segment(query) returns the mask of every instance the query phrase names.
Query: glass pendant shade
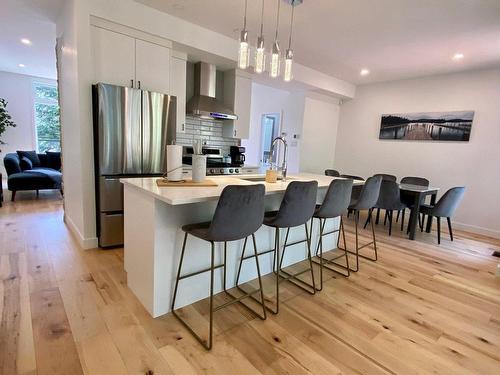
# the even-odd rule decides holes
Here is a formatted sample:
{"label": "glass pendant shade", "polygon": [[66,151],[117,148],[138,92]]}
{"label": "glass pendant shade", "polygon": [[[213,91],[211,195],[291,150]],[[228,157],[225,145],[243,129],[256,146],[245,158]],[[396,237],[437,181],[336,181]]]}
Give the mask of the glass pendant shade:
{"label": "glass pendant shade", "polygon": [[238,58],[238,67],[243,70],[248,68],[249,64],[249,60],[250,54],[248,40],[248,34],[247,30],[243,30],[241,33],[240,38],[240,42]]}
{"label": "glass pendant shade", "polygon": [[263,37],[259,37],[258,39],[255,57],[255,73],[259,74],[264,72],[265,70],[265,59],[266,61],[265,50],[264,41]]}
{"label": "glass pendant shade", "polygon": [[277,78],[280,74],[280,50],[279,45],[277,40],[276,40],[273,45],[271,58],[270,75],[273,78]]}
{"label": "glass pendant shade", "polygon": [[293,78],[292,65],[293,67],[293,52],[291,49],[287,49],[285,59],[285,65],[284,76],[283,78],[285,82],[290,82]]}

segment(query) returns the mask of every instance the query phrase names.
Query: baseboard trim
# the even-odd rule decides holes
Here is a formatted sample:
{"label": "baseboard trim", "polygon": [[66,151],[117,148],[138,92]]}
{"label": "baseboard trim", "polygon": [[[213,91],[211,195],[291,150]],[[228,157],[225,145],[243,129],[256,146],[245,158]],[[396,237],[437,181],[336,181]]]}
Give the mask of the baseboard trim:
{"label": "baseboard trim", "polygon": [[84,250],[91,249],[98,247],[98,239],[96,238],[84,238],[72,220],[68,215],[64,214],[64,222],[72,234],[79,244],[81,248],[86,249]]}
{"label": "baseboard trim", "polygon": [[500,231],[482,227],[456,222],[452,222],[453,227],[462,230],[469,232],[470,232],[495,238],[500,239]]}

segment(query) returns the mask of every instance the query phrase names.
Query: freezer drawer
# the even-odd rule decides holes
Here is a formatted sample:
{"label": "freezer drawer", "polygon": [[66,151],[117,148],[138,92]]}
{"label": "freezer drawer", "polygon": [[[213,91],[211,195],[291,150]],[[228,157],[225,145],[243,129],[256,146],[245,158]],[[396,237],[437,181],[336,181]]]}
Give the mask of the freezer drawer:
{"label": "freezer drawer", "polygon": [[123,213],[112,213],[114,214],[100,213],[100,226],[99,247],[107,247],[123,245],[124,241],[124,217]]}
{"label": "freezer drawer", "polygon": [[100,177],[99,182],[99,211],[103,212],[116,211],[123,211],[123,186],[120,182],[118,178]]}

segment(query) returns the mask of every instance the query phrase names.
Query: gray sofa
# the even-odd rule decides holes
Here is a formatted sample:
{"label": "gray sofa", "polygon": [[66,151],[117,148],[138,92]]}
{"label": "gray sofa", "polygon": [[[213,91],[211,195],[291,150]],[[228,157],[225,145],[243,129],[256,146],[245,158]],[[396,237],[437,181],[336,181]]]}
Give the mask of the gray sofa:
{"label": "gray sofa", "polygon": [[[38,190],[55,189],[60,190],[61,194],[63,193],[62,188],[61,158],[59,152],[49,152],[42,154],[37,154],[33,152],[19,151],[16,153],[8,153],[4,158],[4,164],[8,177],[7,183],[8,190],[12,192],[12,201],[14,201],[17,191],[35,190],[38,194]],[[29,154],[27,158],[23,153]],[[26,160],[30,158],[35,161]]]}

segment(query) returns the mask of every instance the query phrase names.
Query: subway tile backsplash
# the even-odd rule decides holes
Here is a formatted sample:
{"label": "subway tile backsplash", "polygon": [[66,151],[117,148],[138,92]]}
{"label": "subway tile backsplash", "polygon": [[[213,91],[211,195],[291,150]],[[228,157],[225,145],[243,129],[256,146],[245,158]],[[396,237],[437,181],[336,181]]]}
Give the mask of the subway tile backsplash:
{"label": "subway tile backsplash", "polygon": [[223,121],[215,120],[200,119],[199,117],[186,116],[186,120],[185,133],[177,133],[177,144],[184,146],[191,146],[194,139],[202,139],[205,146],[221,148],[223,155],[228,155],[230,146],[238,146],[240,142],[238,139],[223,137],[222,130],[224,125]]}

